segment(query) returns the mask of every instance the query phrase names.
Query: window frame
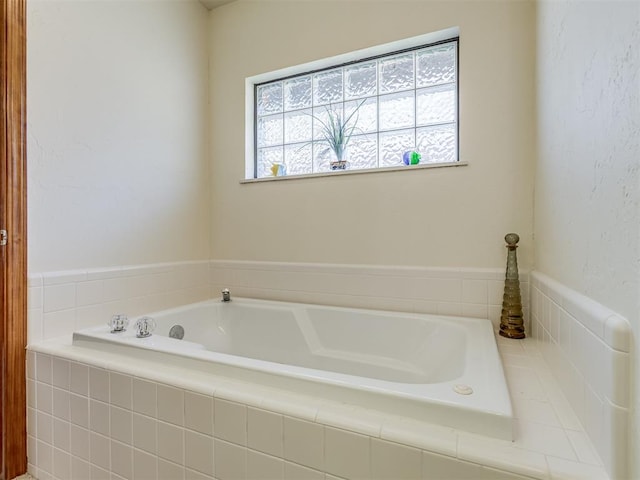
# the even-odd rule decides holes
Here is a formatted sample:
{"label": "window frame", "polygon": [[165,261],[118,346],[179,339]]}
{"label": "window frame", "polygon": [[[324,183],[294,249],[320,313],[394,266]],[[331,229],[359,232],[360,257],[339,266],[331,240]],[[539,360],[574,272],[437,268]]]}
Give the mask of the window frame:
{"label": "window frame", "polygon": [[[245,168],[244,182],[264,181],[322,176],[351,173],[367,173],[408,169],[465,165],[460,160],[460,106],[459,95],[460,81],[459,77],[460,67],[459,51],[460,47],[460,38],[458,26],[446,29],[353,52],[252,77],[246,79]],[[257,94],[258,88],[266,84],[319,73],[325,71],[347,67],[355,64],[369,62],[410,52],[453,42],[455,42],[456,67],[455,86],[455,100],[456,116],[455,123],[456,161],[424,164],[407,167],[396,166],[368,168],[364,169],[331,171],[273,177],[258,178],[258,109]],[[376,133],[380,134],[379,124]],[[380,91],[374,97],[380,97]],[[413,91],[418,90],[415,85]]]}

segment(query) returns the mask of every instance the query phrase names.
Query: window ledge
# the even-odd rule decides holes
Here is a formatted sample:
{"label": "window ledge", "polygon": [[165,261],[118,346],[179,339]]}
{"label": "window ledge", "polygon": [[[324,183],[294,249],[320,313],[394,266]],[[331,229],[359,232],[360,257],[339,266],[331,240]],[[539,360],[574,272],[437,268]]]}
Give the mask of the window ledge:
{"label": "window ledge", "polygon": [[291,180],[325,177],[331,177],[348,175],[371,174],[387,172],[406,171],[411,171],[423,169],[427,169],[468,166],[468,162],[457,161],[457,162],[427,164],[419,165],[379,168],[350,170],[336,171],[308,174],[273,177],[266,177],[255,179],[246,179],[240,180],[240,184],[259,183],[276,181]]}

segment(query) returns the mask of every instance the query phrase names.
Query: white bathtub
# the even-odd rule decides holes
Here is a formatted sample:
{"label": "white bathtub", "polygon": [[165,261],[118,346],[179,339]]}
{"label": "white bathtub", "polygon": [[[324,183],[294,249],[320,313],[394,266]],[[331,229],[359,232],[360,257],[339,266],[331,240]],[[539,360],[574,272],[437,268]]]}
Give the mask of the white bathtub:
{"label": "white bathtub", "polygon": [[[375,311],[235,298],[229,303],[212,300],[152,314],[158,326],[152,337],[137,339],[131,325],[126,332],[111,334],[107,326],[78,331],[72,336],[75,345],[145,357],[191,369],[199,369],[279,388],[325,397],[450,427],[505,439],[512,439],[512,408],[491,324],[488,320]],[[185,332],[183,340],[169,338],[169,330],[175,325],[181,325]]]}

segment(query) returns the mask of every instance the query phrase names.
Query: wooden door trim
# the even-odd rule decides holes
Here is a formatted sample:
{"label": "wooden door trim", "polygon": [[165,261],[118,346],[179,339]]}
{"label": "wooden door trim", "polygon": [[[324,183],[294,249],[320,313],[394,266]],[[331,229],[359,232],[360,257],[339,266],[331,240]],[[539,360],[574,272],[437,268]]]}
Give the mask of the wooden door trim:
{"label": "wooden door trim", "polygon": [[9,231],[8,244],[2,248],[2,292],[3,298],[1,315],[2,365],[4,377],[1,402],[4,469],[4,478],[8,480],[27,472],[26,391],[25,351],[27,340],[27,285],[26,158],[26,0],[2,0],[1,4],[2,38],[0,45],[1,84],[0,101],[2,116],[2,133],[0,137],[0,174],[3,197],[0,201],[0,220],[5,224],[0,227]]}

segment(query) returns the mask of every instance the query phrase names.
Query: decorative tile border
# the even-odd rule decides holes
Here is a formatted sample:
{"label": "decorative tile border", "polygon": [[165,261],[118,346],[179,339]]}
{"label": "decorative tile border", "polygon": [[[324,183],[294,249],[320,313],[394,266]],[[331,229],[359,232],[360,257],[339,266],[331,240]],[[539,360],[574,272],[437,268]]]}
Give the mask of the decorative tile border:
{"label": "decorative tile border", "polygon": [[628,321],[600,304],[572,290],[539,272],[531,273],[531,312],[533,337],[539,340],[544,356],[599,454],[612,478],[629,478],[628,430],[631,406],[631,345],[632,331]]}

